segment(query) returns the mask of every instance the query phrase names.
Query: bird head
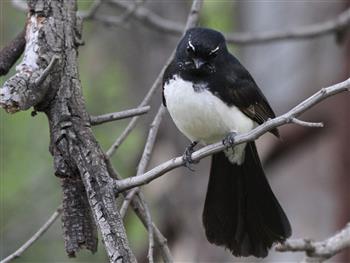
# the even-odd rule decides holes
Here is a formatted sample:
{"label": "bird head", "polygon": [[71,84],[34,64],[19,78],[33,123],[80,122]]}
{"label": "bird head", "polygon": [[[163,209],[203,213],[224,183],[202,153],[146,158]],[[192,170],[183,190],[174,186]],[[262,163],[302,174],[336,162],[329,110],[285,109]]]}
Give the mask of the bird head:
{"label": "bird head", "polygon": [[176,53],[176,58],[182,70],[195,74],[209,74],[215,72],[217,64],[223,61],[224,56],[227,52],[227,49],[224,36],[219,32],[211,29],[196,27],[188,30],[180,41],[177,48]]}

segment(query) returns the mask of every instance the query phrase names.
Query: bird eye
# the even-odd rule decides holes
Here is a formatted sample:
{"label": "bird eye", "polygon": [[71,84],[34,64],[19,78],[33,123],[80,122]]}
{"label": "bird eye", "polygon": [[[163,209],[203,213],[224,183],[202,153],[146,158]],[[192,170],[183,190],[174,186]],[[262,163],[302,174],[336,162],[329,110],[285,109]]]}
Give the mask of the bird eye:
{"label": "bird eye", "polygon": [[191,42],[192,41],[189,41],[187,47],[186,48],[188,53],[194,53],[195,52],[195,48]]}
{"label": "bird eye", "polygon": [[219,50],[219,46],[216,47],[216,48],[210,51],[209,56],[213,58],[217,56]]}

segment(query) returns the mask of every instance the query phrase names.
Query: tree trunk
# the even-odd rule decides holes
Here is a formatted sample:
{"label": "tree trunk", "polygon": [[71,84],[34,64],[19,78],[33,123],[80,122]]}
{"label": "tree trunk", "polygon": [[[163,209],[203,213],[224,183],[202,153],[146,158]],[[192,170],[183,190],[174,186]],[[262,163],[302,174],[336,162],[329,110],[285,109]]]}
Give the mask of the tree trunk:
{"label": "tree trunk", "polygon": [[55,175],[62,178],[64,214],[62,218],[65,236],[65,244],[68,255],[73,257],[80,247],[85,247],[93,252],[97,250],[97,241],[96,224],[101,232],[104,243],[110,262],[135,262],[136,260],[129,247],[123,224],[116,205],[112,179],[109,175],[106,166],[104,155],[92,132],[89,119],[82,94],[77,65],[77,49],[80,43],[81,31],[81,22],[76,15],[76,0],[28,0],[29,11],[26,32],[26,47],[22,63],[17,68],[17,74],[8,80],[1,91],[0,103],[9,113],[28,109],[33,106],[35,110],[44,112],[48,117],[50,129],[50,151],[54,158]]}

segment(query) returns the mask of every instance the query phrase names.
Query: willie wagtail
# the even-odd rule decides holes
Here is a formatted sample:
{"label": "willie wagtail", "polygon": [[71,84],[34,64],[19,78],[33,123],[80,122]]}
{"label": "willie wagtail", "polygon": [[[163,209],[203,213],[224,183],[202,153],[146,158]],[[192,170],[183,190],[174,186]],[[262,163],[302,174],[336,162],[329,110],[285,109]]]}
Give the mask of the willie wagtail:
{"label": "willie wagtail", "polygon": [[[194,147],[197,143],[208,144],[213,143],[225,138],[223,142],[228,146],[225,151],[213,155],[207,192],[203,214],[203,222],[207,238],[211,243],[228,248],[236,256],[247,256],[266,257],[273,243],[283,241],[291,235],[291,226],[284,212],[272,191],[266,178],[254,142],[250,142],[231,147],[235,134],[247,132],[275,115],[266,99],[249,73],[232,54],[228,52],[224,37],[221,33],[210,29],[196,27],[188,30],[178,44],[175,57],[166,70],[163,77],[163,102],[179,130],[193,142],[187,147],[184,157],[187,164],[192,162],[190,157]],[[277,128],[270,131],[278,137],[279,135]]]}

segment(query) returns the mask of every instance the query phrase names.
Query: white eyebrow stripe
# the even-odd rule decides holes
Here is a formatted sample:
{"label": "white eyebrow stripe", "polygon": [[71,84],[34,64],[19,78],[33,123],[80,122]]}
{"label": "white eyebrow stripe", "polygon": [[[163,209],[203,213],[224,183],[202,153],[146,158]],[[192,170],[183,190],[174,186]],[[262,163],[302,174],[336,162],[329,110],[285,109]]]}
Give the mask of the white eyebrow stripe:
{"label": "white eyebrow stripe", "polygon": [[219,50],[219,46],[218,46],[210,52],[210,55],[214,53]]}
{"label": "white eyebrow stripe", "polygon": [[191,47],[194,52],[195,50],[195,48],[191,42],[190,40],[188,43],[190,47]]}

